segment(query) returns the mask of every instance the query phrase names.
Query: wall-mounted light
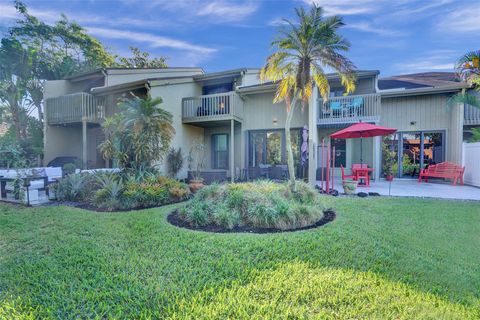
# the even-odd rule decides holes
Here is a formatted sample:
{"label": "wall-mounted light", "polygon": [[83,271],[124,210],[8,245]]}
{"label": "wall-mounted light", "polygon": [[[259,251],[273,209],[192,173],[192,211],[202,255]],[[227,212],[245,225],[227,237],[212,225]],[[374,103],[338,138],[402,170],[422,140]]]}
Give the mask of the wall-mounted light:
{"label": "wall-mounted light", "polygon": [[274,125],[277,125],[278,123],[278,119],[277,118],[273,118],[273,121],[272,121]]}
{"label": "wall-mounted light", "polygon": [[416,121],[412,121],[411,120],[410,125],[414,126],[412,125],[416,125]]}

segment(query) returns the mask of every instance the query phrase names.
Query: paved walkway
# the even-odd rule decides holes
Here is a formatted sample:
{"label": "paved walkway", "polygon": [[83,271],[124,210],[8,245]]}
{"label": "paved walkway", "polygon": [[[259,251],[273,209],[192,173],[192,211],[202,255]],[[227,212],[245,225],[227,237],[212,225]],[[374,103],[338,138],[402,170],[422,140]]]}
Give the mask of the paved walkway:
{"label": "paved walkway", "polygon": [[[382,179],[377,182],[371,182],[371,187],[358,187],[356,192],[375,192],[385,196],[416,197],[441,198],[446,199],[475,200],[480,200],[480,188],[463,185],[454,186],[450,183],[438,181],[426,183],[420,183],[415,179],[394,179],[389,189],[389,183]],[[343,188],[340,180],[335,181],[335,189],[342,193],[343,193]],[[320,181],[317,181],[317,185],[320,185]]]}

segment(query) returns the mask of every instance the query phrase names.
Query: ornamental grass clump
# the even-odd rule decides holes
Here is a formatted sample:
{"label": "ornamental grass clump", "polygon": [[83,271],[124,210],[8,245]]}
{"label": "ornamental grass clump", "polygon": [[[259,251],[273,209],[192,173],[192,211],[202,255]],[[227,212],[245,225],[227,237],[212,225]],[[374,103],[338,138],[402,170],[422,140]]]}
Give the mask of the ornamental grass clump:
{"label": "ornamental grass clump", "polygon": [[300,228],[315,224],[322,218],[325,207],[321,197],[315,190],[306,183],[298,182],[297,191],[293,193],[287,183],[276,183],[269,181],[260,181],[256,182],[227,184],[213,184],[198,191],[191,203],[179,211],[180,217],[194,226],[201,227],[211,225],[220,226],[230,230],[236,227],[271,228],[286,230]]}

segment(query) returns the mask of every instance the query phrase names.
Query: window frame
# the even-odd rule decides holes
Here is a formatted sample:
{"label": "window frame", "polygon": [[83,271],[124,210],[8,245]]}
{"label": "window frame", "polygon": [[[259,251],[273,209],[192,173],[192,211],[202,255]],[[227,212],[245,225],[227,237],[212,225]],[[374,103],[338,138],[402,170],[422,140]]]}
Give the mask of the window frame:
{"label": "window frame", "polygon": [[[229,168],[229,160],[230,162],[229,155],[230,147],[229,138],[229,134],[227,133],[217,133],[211,135],[211,151],[212,169],[217,169],[228,170]],[[218,137],[219,136],[226,136],[226,150],[224,151],[220,151],[216,150],[216,137]],[[226,166],[224,167],[219,167],[218,164],[218,152],[225,152],[226,162]]]}

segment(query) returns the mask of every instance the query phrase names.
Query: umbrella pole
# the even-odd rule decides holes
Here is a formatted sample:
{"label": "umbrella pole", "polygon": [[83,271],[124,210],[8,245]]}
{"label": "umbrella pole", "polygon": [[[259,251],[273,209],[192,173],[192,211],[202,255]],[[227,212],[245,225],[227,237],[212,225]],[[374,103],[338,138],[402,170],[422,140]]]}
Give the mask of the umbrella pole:
{"label": "umbrella pole", "polygon": [[321,188],[323,192],[324,188],[323,190],[324,185],[323,181],[324,177],[324,137],[322,140],[322,146],[321,163]]}
{"label": "umbrella pole", "polygon": [[331,181],[332,185],[332,189],[336,188],[334,186],[334,172],[335,174],[334,170],[335,166],[334,167],[335,163],[335,146],[333,146],[332,165],[332,183]]}
{"label": "umbrella pole", "polygon": [[360,137],[360,143],[361,143],[360,147],[361,151],[360,159],[361,165],[361,169],[363,166],[363,139],[364,138]]}

